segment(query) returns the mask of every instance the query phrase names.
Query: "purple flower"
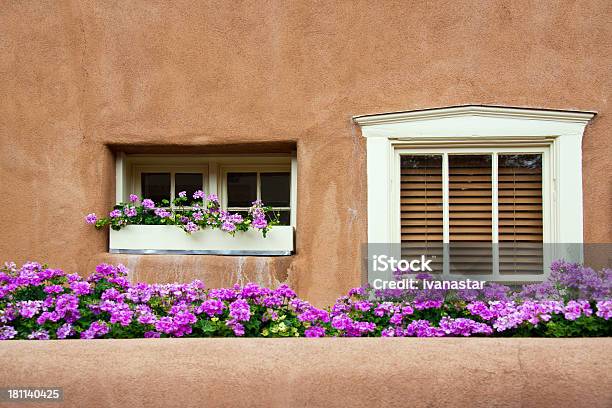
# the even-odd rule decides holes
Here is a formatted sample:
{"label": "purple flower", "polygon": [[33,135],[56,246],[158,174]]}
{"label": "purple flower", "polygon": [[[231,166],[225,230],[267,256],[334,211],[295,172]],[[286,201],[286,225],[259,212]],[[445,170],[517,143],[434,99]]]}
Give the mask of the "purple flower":
{"label": "purple flower", "polygon": [[158,332],[152,331],[148,331],[144,333],[144,338],[160,338],[160,335],[162,335]]}
{"label": "purple flower", "polygon": [[573,301],[569,301],[565,307],[564,317],[568,320],[575,320],[583,314],[586,316],[590,316],[592,313],[589,302],[585,300],[580,300],[576,301],[572,300]]}
{"label": "purple flower", "polygon": [[95,224],[97,220],[97,217],[95,213],[90,213],[85,217],[86,223],[91,224]]}
{"label": "purple flower", "polygon": [[44,288],[44,292],[48,294],[55,294],[62,293],[64,289],[64,287],[60,285],[49,285]]}
{"label": "purple flower", "polygon": [[317,326],[312,326],[308,328],[304,331],[305,337],[311,338],[324,337],[325,335],[325,328]]}
{"label": "purple flower", "polygon": [[71,290],[77,295],[87,295],[91,293],[91,286],[88,282],[82,281],[75,281],[70,284],[70,285]]}
{"label": "purple flower", "polygon": [[150,312],[142,312],[137,318],[138,323],[143,324],[155,324],[158,320],[154,314]]}
{"label": "purple flower", "polygon": [[172,215],[171,211],[168,210],[163,208],[158,208],[154,210],[154,214],[163,219],[166,218],[170,218]]}
{"label": "purple flower", "polygon": [[236,229],[236,225],[229,221],[225,221],[222,225],[221,229],[228,232],[234,232]]}
{"label": "purple flower", "polygon": [[309,322],[313,323],[317,321],[328,322],[330,321],[330,317],[328,312],[324,310],[318,309],[314,307],[310,307],[298,315],[298,319],[302,322]]}
{"label": "purple flower", "polygon": [[268,225],[268,223],[264,217],[258,217],[254,219],[253,218],[252,224],[253,228],[260,229],[265,229]]}
{"label": "purple flower", "polygon": [[596,315],[607,320],[609,320],[612,316],[612,300],[604,300],[596,302],[596,306],[597,310]]}
{"label": "purple flower", "polygon": [[137,211],[135,207],[129,206],[128,206],[124,208],[124,214],[129,217],[134,217],[137,215]]}
{"label": "purple flower", "polygon": [[195,232],[199,230],[199,228],[196,224],[192,222],[188,222],[185,226],[185,231],[189,233],[191,233]]}
{"label": "purple flower", "polygon": [[199,199],[206,200],[206,194],[201,190],[196,190],[193,195],[193,199]]}
{"label": "purple flower", "polygon": [[122,302],[124,298],[125,295],[118,291],[118,290],[114,288],[110,288],[106,290],[101,294],[101,299],[104,300],[108,300]]}
{"label": "purple flower", "polygon": [[92,339],[104,336],[109,332],[109,329],[107,323],[103,321],[94,321],[87,330],[83,331],[80,336],[81,339]]}
{"label": "purple flower", "polygon": [[208,201],[214,204],[218,204],[219,202],[218,196],[215,194],[210,194],[208,197]]}
{"label": "purple flower", "polygon": [[201,304],[196,310],[196,314],[204,313],[211,317],[222,314],[225,308],[225,304],[221,301],[216,299],[208,299]]}
{"label": "purple flower", "polygon": [[42,301],[22,301],[17,303],[17,307],[20,315],[25,318],[31,318],[40,312],[42,305]]}
{"label": "purple flower", "polygon": [[395,337],[396,335],[396,331],[394,328],[390,327],[389,328],[383,329],[381,332],[381,337]]}
{"label": "purple flower", "polygon": [[152,209],[156,206],[155,205],[153,201],[154,200],[148,199],[144,199],[142,202],[142,206],[146,209]]}
{"label": "purple flower", "polygon": [[75,311],[77,310],[79,302],[78,298],[76,296],[68,294],[64,294],[59,296],[56,301],[56,311],[60,312]]}
{"label": "purple flower", "polygon": [[345,330],[351,327],[351,325],[353,322],[351,318],[344,314],[340,314],[340,315],[335,316],[332,318],[332,322],[331,324],[334,329],[341,330]]}
{"label": "purple flower", "polygon": [[8,340],[12,339],[17,335],[17,331],[11,326],[0,326],[0,340]]}
{"label": "purple flower", "polygon": [[238,321],[248,321],[251,316],[251,310],[249,305],[246,300],[241,299],[237,299],[229,305],[230,312],[229,313],[230,317]]}
{"label": "purple flower", "polygon": [[178,193],[178,196],[182,198],[185,198],[187,194],[186,191],[182,191]]}
{"label": "purple flower", "polygon": [[492,312],[491,312],[485,303],[480,301],[476,301],[471,303],[466,306],[467,310],[474,316],[478,316],[485,320],[491,320],[496,315]]}
{"label": "purple flower", "polygon": [[56,330],[56,334],[58,339],[65,339],[75,334],[75,332],[71,324],[67,323],[66,323]]}
{"label": "purple flower", "polygon": [[159,319],[158,320],[155,324],[155,329],[160,332],[168,334],[172,333],[175,329],[174,323],[171,317],[166,316]]}
{"label": "purple flower", "polygon": [[121,210],[117,209],[114,210],[113,210],[109,213],[109,217],[112,218],[117,218],[121,217],[122,213]]}
{"label": "purple flower", "polygon": [[28,339],[35,340],[48,340],[50,339],[49,332],[45,330],[40,329],[40,330],[33,331],[32,333],[28,335]]}
{"label": "purple flower", "polygon": [[129,201],[133,203],[137,202],[139,198],[138,196],[134,194],[130,194],[129,197]]}
{"label": "purple flower", "polygon": [[348,295],[349,297],[353,296],[357,296],[362,297],[366,295],[366,289],[363,287],[357,287],[350,289]]}
{"label": "purple flower", "polygon": [[172,213],[167,210],[163,208],[158,208],[154,210],[155,215],[156,215],[161,218],[167,218],[171,217]]}
{"label": "purple flower", "polygon": [[244,336],[245,332],[244,327],[243,325],[239,323],[236,323],[232,325],[232,329],[235,335],[241,337],[239,336]]}

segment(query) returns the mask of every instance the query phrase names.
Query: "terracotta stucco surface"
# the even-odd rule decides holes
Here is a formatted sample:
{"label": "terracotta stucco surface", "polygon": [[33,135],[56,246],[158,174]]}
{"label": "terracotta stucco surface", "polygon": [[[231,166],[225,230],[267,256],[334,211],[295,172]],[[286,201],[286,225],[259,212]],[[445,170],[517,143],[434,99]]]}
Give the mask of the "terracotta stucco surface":
{"label": "terracotta stucco surface", "polygon": [[148,407],[153,406],[176,407],[299,407],[303,406],[372,407],[608,407],[612,404],[611,339],[364,339],[156,339],[72,341],[9,341],[0,343],[0,387],[62,387],[64,394],[63,403],[35,404],[41,407]]}
{"label": "terracotta stucco surface", "polygon": [[[135,278],[151,281],[202,279],[211,286],[231,283],[239,276],[265,283],[286,279],[303,297],[325,304],[361,281],[360,246],[366,239],[366,182],[364,141],[351,119],[353,115],[465,104],[481,104],[595,111],[599,114],[586,130],[584,141],[584,239],[588,242],[612,242],[612,153],[610,112],[612,36],[611,1],[383,1],[285,2],[281,1],[120,1],[4,1],[0,6],[0,235],[1,260],[41,260],[70,271],[88,272],[98,260],[130,264]],[[252,142],[258,152],[267,143],[271,150],[297,145],[298,161],[297,255],[283,259],[250,259],[172,256],[109,256],[106,236],[81,222],[88,212],[106,213],[114,198],[114,146],[130,146],[131,151],[164,152],[167,148],[205,152],[228,143],[236,145],[243,154]]]}

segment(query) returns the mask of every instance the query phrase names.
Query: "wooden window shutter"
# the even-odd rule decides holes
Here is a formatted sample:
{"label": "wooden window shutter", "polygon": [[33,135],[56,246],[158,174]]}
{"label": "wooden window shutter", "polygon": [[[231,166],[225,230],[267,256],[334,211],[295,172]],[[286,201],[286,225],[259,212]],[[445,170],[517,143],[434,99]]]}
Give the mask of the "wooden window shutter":
{"label": "wooden window shutter", "polygon": [[442,272],[443,212],[443,186],[442,155],[402,155],[401,160],[401,179],[400,186],[402,258],[409,259],[423,255],[434,258],[430,265],[434,272]]}
{"label": "wooden window shutter", "polygon": [[449,169],[449,232],[450,236],[449,249],[451,274],[490,274],[492,270],[493,255],[492,250],[492,208],[493,204],[492,187],[492,154],[484,155],[449,155],[448,163]]}
{"label": "wooden window shutter", "polygon": [[543,268],[543,250],[542,245],[543,237],[542,188],[542,156],[538,154],[499,154],[498,159],[498,181],[500,264],[500,273],[541,273]]}

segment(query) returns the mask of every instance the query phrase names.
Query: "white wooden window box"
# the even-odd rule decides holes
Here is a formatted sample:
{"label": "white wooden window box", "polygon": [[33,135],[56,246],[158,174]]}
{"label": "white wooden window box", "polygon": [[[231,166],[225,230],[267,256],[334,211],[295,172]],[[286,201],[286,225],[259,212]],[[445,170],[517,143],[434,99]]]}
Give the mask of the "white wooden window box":
{"label": "white wooden window box", "polygon": [[276,256],[291,255],[294,250],[294,228],[290,226],[273,226],[264,238],[261,232],[251,229],[245,232],[237,231],[233,236],[222,230],[205,229],[189,234],[176,226],[170,225],[129,225],[118,231],[110,229],[110,238],[109,247],[111,253],[144,254],[204,254],[254,256]]}

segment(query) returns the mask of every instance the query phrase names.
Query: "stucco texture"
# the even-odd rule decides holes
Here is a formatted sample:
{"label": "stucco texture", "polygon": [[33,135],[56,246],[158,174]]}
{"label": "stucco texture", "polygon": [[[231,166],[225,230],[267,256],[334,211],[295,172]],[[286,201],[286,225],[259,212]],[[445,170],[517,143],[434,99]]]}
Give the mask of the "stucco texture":
{"label": "stucco texture", "polygon": [[[611,1],[385,1],[374,4],[370,1],[89,1],[4,1],[0,6],[0,235],[1,260],[39,260],[67,270],[87,273],[97,261],[124,262],[133,269],[133,278],[151,281],[187,280],[197,277],[214,287],[238,280],[287,281],[305,298],[322,305],[361,282],[360,245],[366,241],[366,180],[364,139],[350,118],[354,115],[466,104],[480,104],[596,111],[598,116],[586,129],[583,148],[585,241],[612,242],[612,153],[610,112],[612,36]],[[107,253],[107,235],[82,223],[85,213],[106,213],[114,201],[114,148],[130,146],[132,151],[207,151],[207,146],[221,146],[228,143],[240,146],[240,153],[248,152],[248,145],[297,146],[298,164],[297,254],[289,258],[248,259],[199,256],[112,256]]]}
{"label": "stucco texture", "polygon": [[[609,408],[612,404],[611,339],[364,339],[168,339],[29,341],[8,341],[0,343],[0,388],[17,387],[58,387],[64,389],[63,403],[34,404],[38,407],[280,407],[569,407]],[[23,402],[5,406],[21,407]]]}

